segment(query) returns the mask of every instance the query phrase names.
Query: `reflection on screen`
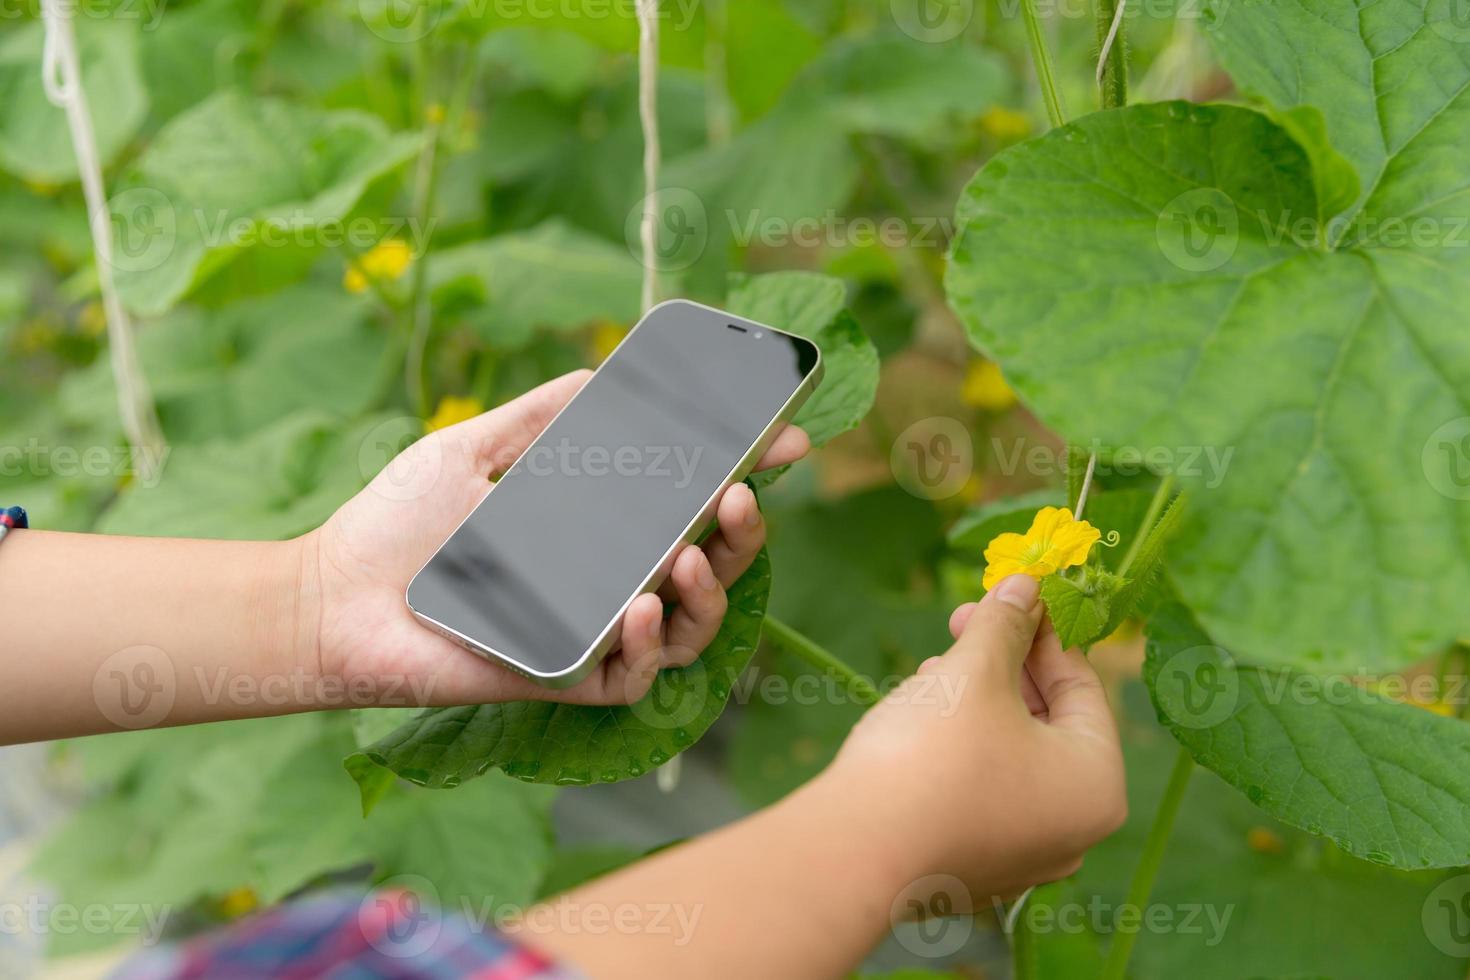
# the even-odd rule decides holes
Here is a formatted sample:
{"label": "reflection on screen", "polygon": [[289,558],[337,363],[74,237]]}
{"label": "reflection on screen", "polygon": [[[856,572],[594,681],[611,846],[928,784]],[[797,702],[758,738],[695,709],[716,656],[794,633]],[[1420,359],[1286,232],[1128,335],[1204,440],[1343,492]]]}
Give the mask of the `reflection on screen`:
{"label": "reflection on screen", "polygon": [[414,581],[408,599],[416,611],[538,672],[550,674],[571,668],[597,640],[785,405],[814,365],[812,344],[767,331],[704,308],[672,303],[649,314]]}

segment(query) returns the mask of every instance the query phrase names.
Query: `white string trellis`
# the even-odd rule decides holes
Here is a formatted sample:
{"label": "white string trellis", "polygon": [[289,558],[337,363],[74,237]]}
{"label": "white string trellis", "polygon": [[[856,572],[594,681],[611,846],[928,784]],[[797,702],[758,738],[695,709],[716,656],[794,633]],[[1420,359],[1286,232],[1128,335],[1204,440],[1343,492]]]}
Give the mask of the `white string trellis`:
{"label": "white string trellis", "polygon": [[[640,245],[643,270],[640,308],[645,312],[653,307],[658,297],[657,221],[659,214],[659,176],[661,152],[657,101],[659,39],[658,0],[638,0],[636,10],[639,32],[639,110],[644,144],[643,161],[644,194],[640,227]],[[656,770],[656,782],[660,791],[667,794],[677,789],[682,773],[682,756],[675,755]]]}
{"label": "white string trellis", "polygon": [[1100,87],[1105,71],[1105,66],[1111,50],[1121,26],[1127,0],[1119,0],[1108,32],[1101,48],[1096,70],[1096,82]]}
{"label": "white string trellis", "polygon": [[124,434],[137,453],[138,478],[145,483],[155,479],[167,451],[150,390],[135,348],[132,326],[118,296],[113,274],[112,228],[94,130],[82,82],[74,29],[62,0],[43,0],[42,11],[45,30],[41,77],[48,101],[65,111],[87,210],[97,276],[108,331],[110,363],[117,391],[120,418]]}
{"label": "white string trellis", "polygon": [[644,197],[640,228],[641,252],[643,271],[641,306],[645,313],[656,303],[658,289],[657,222],[659,214],[659,177],[661,150],[659,130],[657,96],[659,39],[658,0],[638,0],[636,10],[639,32],[639,108],[644,146],[643,159]]}

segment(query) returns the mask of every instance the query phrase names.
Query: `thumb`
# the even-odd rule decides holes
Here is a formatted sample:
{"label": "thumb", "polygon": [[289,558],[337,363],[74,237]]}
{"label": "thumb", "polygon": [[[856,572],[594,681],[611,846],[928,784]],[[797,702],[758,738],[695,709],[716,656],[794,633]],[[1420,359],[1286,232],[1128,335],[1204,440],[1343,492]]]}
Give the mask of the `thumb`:
{"label": "thumb", "polygon": [[546,382],[518,397],[476,417],[442,430],[443,438],[462,440],[481,470],[492,476],[501,476],[540,434],[593,374],[590,370],[578,370]]}
{"label": "thumb", "polygon": [[1044,614],[1037,579],[1018,573],[1004,579],[988,592],[978,604],[954,646],[945,657],[963,671],[992,676],[998,681],[1006,681],[1014,690]]}

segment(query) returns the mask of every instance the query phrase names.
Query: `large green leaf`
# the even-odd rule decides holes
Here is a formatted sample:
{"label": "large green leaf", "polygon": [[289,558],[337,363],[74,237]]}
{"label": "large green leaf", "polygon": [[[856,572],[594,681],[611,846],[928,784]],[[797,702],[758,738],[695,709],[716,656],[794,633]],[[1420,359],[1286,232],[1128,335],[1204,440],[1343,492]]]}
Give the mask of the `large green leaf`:
{"label": "large green leaf", "polygon": [[1470,863],[1470,774],[1463,762],[1470,750],[1470,725],[1370,693],[1345,677],[1327,678],[1237,663],[1226,650],[1216,646],[1182,606],[1172,602],[1151,616],[1145,675],[1161,720],[1200,764],[1216,772],[1269,814],[1315,835],[1330,837],[1343,850],[1373,862],[1403,868],[1449,867]]}
{"label": "large green leaf", "polygon": [[[736,681],[750,659],[758,641],[771,582],[769,560],[763,551],[749,570],[728,589],[729,610],[715,639],[690,667],[661,671],[650,693],[635,705],[599,707],[569,705],[552,702],[515,702],[428,710],[363,751],[368,760],[410,781],[433,788],[452,788],[493,768],[525,781],[571,785],[631,779],[654,769],[695,743],[721,714]],[[349,762],[349,770],[361,780],[363,771]]]}
{"label": "large green leaf", "polygon": [[[42,81],[43,25],[34,21],[14,30],[0,46],[0,167],[32,181],[59,183],[76,179],[78,173],[65,112],[47,100]],[[82,83],[95,132],[98,153],[103,166],[112,161],[135,134],[147,114],[148,94],[143,83],[136,24],[127,21],[88,16],[71,18],[76,35]],[[6,19],[19,15],[19,9],[10,9]]]}
{"label": "large green leaf", "polygon": [[[1470,413],[1470,338],[1454,326],[1470,295],[1463,249],[1450,241],[1347,240],[1335,249],[1288,230],[1319,215],[1311,157],[1278,124],[1248,109],[1171,103],[1095,114],[997,156],[966,189],[946,287],[975,344],[1002,361],[1012,384],[1033,409],[1071,440],[1154,450],[1156,464],[1200,488],[1170,560],[1181,593],[1219,640],[1273,660],[1327,666],[1405,663],[1470,630],[1470,571],[1462,560],[1470,525],[1455,471],[1456,423]],[[1424,218],[1447,236],[1466,225],[1454,215],[1467,204],[1445,186],[1446,175],[1464,184],[1470,156],[1402,155],[1375,191],[1371,211]]]}
{"label": "large green leaf", "polygon": [[326,112],[272,99],[257,99],[226,89],[171,120],[129,170],[111,201],[118,286],[126,303],[140,313],[161,314],[200,283],[249,252],[272,277],[285,275],[281,267],[303,267],[320,248],[352,235],[354,246],[366,247],[391,234],[410,240],[423,231],[384,221],[360,232],[344,223],[370,184],[411,157],[422,141],[417,134],[390,134],[379,119],[353,111]]}
{"label": "large green leaf", "polygon": [[1311,105],[1324,115],[1328,138],[1356,167],[1362,191],[1361,211],[1347,236],[1377,235],[1383,219],[1422,214],[1421,206],[1440,208],[1458,195],[1463,214],[1466,166],[1462,137],[1470,123],[1470,25],[1458,0],[1416,0],[1363,4],[1353,0],[1208,0],[1203,8],[1211,41],[1240,87],[1281,109]]}
{"label": "large green leaf", "polygon": [[879,356],[877,350],[845,308],[846,290],[842,280],[814,273],[777,272],[738,281],[727,298],[726,305],[731,312],[814,340],[821,349],[825,373],[823,382],[795,418],[818,447],[840,433],[856,426],[873,405],[879,374]]}

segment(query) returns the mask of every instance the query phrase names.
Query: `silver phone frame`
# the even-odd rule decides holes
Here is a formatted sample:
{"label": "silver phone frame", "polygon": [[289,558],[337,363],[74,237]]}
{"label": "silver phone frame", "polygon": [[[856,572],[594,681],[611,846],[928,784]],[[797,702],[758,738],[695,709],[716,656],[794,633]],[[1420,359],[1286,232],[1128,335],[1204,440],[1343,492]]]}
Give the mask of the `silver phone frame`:
{"label": "silver phone frame", "polygon": [[[406,605],[417,621],[467,650],[501,665],[549,689],[563,689],[573,686],[590,674],[620,639],[623,617],[636,597],[659,589],[670,572],[677,553],[684,547],[695,543],[716,515],[718,500],[730,487],[744,479],[820,383],[825,372],[820,347],[808,338],[686,299],[671,299],[655,305],[640,319],[602,364],[606,364],[639,327],[658,311],[670,306],[688,307],[713,314],[750,331],[763,330],[811,344],[818,355],[809,373],[753,444],[648,573],[639,587],[627,598],[594,642],[567,669],[549,673],[537,670],[458,631],[415,609],[409,597],[415,580],[477,510],[488,502],[496,486],[460,523],[415,574],[403,594]],[[546,428],[516,459],[507,472],[538,444],[564,411],[586,390],[584,386],[548,423]]]}

